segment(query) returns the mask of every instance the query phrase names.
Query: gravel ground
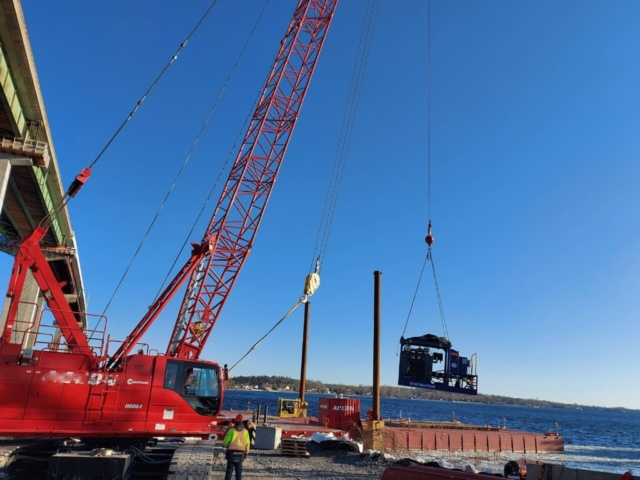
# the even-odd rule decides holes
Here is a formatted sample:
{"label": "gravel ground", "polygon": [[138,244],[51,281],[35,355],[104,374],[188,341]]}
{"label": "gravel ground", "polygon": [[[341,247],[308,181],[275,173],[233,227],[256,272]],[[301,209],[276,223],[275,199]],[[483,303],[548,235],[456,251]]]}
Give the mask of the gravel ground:
{"label": "gravel ground", "polygon": [[[336,480],[359,479],[380,479],[383,470],[391,464],[380,457],[372,458],[367,454],[362,454],[340,451],[324,451],[310,443],[307,448],[311,456],[305,458],[282,456],[278,451],[260,450],[253,450],[243,463],[243,480],[279,479],[300,480],[315,479]],[[226,463],[223,452],[216,449],[216,459],[211,479],[220,479],[224,478]]]}
{"label": "gravel ground", "polygon": [[[351,480],[380,479],[382,473],[387,466],[402,463],[386,460],[381,456],[334,450],[323,450],[317,443],[307,442],[308,457],[301,457],[283,456],[279,450],[252,450],[244,462],[243,469],[243,480],[273,480],[277,479],[290,480]],[[223,480],[226,468],[225,454],[220,442],[214,446],[214,461],[209,480]],[[0,467],[0,479],[11,479]]]}

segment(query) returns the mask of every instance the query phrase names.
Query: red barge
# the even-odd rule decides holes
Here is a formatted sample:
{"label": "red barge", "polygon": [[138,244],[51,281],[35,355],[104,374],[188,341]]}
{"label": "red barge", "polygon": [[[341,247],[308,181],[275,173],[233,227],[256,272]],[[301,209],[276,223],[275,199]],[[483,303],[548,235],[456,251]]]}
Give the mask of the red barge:
{"label": "red barge", "polygon": [[370,419],[362,419],[359,399],[326,397],[320,399],[318,417],[299,417],[265,416],[261,418],[254,412],[223,412],[224,416],[232,418],[238,413],[243,413],[246,419],[253,417],[260,428],[273,429],[273,438],[311,437],[314,433],[332,434],[336,437],[347,436],[354,440],[364,441],[365,449],[372,449],[382,451],[403,451],[407,450],[494,453],[512,453],[531,454],[564,452],[564,438],[556,432],[534,433],[507,429],[503,427],[480,426],[465,424],[458,422],[436,422],[401,420],[392,420],[378,421]]}

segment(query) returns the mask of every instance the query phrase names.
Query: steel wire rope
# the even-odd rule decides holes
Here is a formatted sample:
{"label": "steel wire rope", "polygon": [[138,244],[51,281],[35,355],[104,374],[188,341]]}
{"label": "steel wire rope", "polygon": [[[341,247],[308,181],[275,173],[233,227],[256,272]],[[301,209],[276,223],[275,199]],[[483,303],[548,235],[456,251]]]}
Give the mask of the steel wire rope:
{"label": "steel wire rope", "polygon": [[[107,304],[102,314],[104,316],[107,310],[114,299],[148,237],[189,161],[206,129],[221,99],[243,56],[245,51],[259,24],[270,1],[271,0],[267,0],[248,37],[247,38],[213,104],[209,111],[207,116],[189,150],[171,185],[152,220],[116,287]],[[166,277],[160,290],[156,295],[154,302],[161,292],[162,288],[166,282]],[[223,171],[228,161],[228,156],[226,161],[222,166]],[[220,177],[219,175],[214,188]],[[184,249],[184,244],[180,252]],[[175,261],[174,263],[171,269],[175,266]]]}
{"label": "steel wire rope", "polygon": [[[122,131],[125,126],[133,117],[151,92],[170,67],[177,59],[179,55],[215,6],[218,0],[214,0],[179,47],[171,58],[145,92],[128,115],[88,167],[90,170],[96,164]],[[63,197],[56,203],[50,213],[47,214],[39,224],[45,228],[49,228],[53,221],[53,216],[66,206],[72,197],[68,194],[68,190]]]}
{"label": "steel wire rope", "polygon": [[[330,224],[329,219],[333,218],[338,195],[330,195],[330,191],[339,190],[343,172],[356,114],[364,77],[369,56],[371,43],[375,29],[379,0],[369,0],[366,9],[353,73],[351,78],[350,91],[345,109],[338,148],[337,148],[332,169],[331,178],[335,176],[336,180],[331,182],[325,200],[321,222],[312,257],[310,271],[313,271],[313,264],[319,260],[323,260],[326,253],[326,242],[320,243],[321,254],[317,258],[319,239],[323,221],[326,215],[325,231],[330,231]],[[230,371],[234,368],[252,352],[270,334],[305,301],[301,299],[265,334],[238,360],[228,370]],[[368,8],[373,4],[370,12]],[[345,150],[344,144],[348,145]],[[340,155],[341,151],[346,153]],[[342,144],[342,151],[339,145]]]}
{"label": "steel wire rope", "polygon": [[[214,0],[185,39],[180,45],[177,50],[137,103],[129,114],[88,167],[91,168],[97,163],[126,125],[132,118],[169,68],[177,59],[179,55],[196,32],[217,3],[217,0]],[[51,212],[44,217],[40,224],[45,228],[49,228],[53,221],[53,215],[57,213],[66,206],[72,197],[65,194],[54,206]],[[113,298],[113,296],[109,301],[102,315],[104,315]]]}
{"label": "steel wire rope", "polygon": [[427,91],[428,101],[427,114],[427,121],[428,125],[427,132],[427,141],[428,145],[427,152],[427,166],[428,170],[427,175],[428,189],[427,187],[428,221],[431,222],[431,7],[431,0],[428,0],[428,28],[427,51]]}
{"label": "steel wire rope", "polygon": [[428,252],[423,263],[421,271],[413,297],[402,334],[402,338],[405,335],[408,324],[415,302],[419,289],[421,283],[425,268],[430,256]]}
{"label": "steel wire rope", "polygon": [[125,126],[131,119],[166,72],[171,65],[175,62],[181,52],[186,46],[189,41],[199,28],[216,4],[218,0],[214,0],[205,12],[192,30],[178,48],[176,52],[140,99],[126,118],[97,156],[90,165],[89,168],[92,168],[99,160]]}
{"label": "steel wire rope", "polygon": [[330,217],[329,221],[321,257],[323,261],[326,253],[338,201],[347,160],[353,134],[353,129],[358,112],[358,108],[363,86],[369,58],[371,50],[371,46],[376,24],[379,2],[375,2],[371,16],[369,17],[368,34],[367,39],[365,43],[366,53],[360,63],[360,74],[357,86],[356,97],[353,106],[353,112],[347,138],[345,139],[346,145],[344,149],[344,159],[340,171],[340,175],[335,193],[335,197],[333,203],[333,207],[330,212]]}
{"label": "steel wire rope", "polygon": [[[249,124],[253,116],[253,113],[261,97],[268,79],[266,79],[259,90],[244,122],[223,164],[218,173],[218,175],[203,204],[201,209],[195,219],[190,230],[185,237],[185,239],[165,277],[154,299],[153,304],[158,299],[171,275],[190,239],[207,207],[216,188],[225,170],[237,147],[239,142],[243,139]],[[270,0],[266,1],[268,5]]]}
{"label": "steel wire rope", "polygon": [[40,226],[46,229],[50,227],[53,222],[53,216],[62,210],[66,206],[69,201],[71,197],[66,194],[56,202],[50,212],[40,221],[39,226]]}
{"label": "steel wire rope", "polygon": [[247,352],[227,370],[230,371],[234,368],[256,348],[257,348],[262,341],[271,333],[290,315],[304,302],[300,299],[277,323],[254,344]]}
{"label": "steel wire rope", "polygon": [[[431,235],[430,229],[431,227],[431,1],[429,0],[427,8],[427,22],[428,26],[427,39],[427,201],[428,215],[429,235]],[[436,272],[430,243],[426,255],[421,271],[417,285],[410,307],[402,335],[404,337],[423,275],[427,260],[431,262],[439,312],[444,332],[445,338],[449,339],[449,335]]]}
{"label": "steel wire rope", "polygon": [[[431,0],[428,0],[428,39],[427,43],[428,59],[428,70],[427,74],[428,86],[428,146],[427,150],[428,162],[428,223],[430,229],[431,223]],[[433,275],[439,310],[445,338],[449,339],[447,324],[438,283],[434,259],[431,250],[431,245],[429,245],[427,256],[431,261]]]}
{"label": "steel wire rope", "polygon": [[322,265],[327,250],[330,233],[336,209],[349,151],[354,126],[357,115],[359,102],[369,57],[371,45],[377,19],[377,14],[380,2],[370,0],[367,4],[366,11],[361,30],[354,68],[352,73],[348,96],[344,111],[339,139],[335,154],[322,213],[311,260],[310,272],[312,271],[314,262],[318,260]]}
{"label": "steel wire rope", "polygon": [[445,338],[449,339],[448,329],[447,327],[445,315],[440,293],[439,286],[436,273],[435,263],[433,259],[433,255],[430,251],[428,257],[429,255],[431,262],[433,275],[439,310],[444,332]]}
{"label": "steel wire rope", "polygon": [[[214,0],[191,31],[165,66],[136,104],[132,110],[88,167],[90,169],[98,162],[106,151],[111,145],[126,125],[133,117],[149,95],[172,64],[177,60],[178,56],[201,25],[218,1]],[[72,196],[65,195],[54,207],[51,213],[46,216],[41,223],[46,228],[50,227],[53,220],[52,214],[58,212],[67,205]]]}

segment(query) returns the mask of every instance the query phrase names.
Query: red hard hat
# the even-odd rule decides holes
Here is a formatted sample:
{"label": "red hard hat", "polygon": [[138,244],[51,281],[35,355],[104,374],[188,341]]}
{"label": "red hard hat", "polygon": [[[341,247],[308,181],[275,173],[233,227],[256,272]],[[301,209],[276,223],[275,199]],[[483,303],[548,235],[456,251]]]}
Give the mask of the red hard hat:
{"label": "red hard hat", "polygon": [[235,417],[235,421],[239,423],[243,422],[243,416],[240,414],[239,414]]}

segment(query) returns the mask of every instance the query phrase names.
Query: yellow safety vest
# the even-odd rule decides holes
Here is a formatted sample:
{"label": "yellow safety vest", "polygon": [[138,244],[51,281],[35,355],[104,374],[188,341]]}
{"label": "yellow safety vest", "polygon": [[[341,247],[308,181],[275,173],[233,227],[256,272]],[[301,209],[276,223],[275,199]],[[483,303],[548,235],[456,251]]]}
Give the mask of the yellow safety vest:
{"label": "yellow safety vest", "polygon": [[235,428],[231,428],[226,434],[223,442],[223,446],[229,450],[242,451],[246,451],[249,443],[249,435],[247,430],[245,428],[241,433]]}

